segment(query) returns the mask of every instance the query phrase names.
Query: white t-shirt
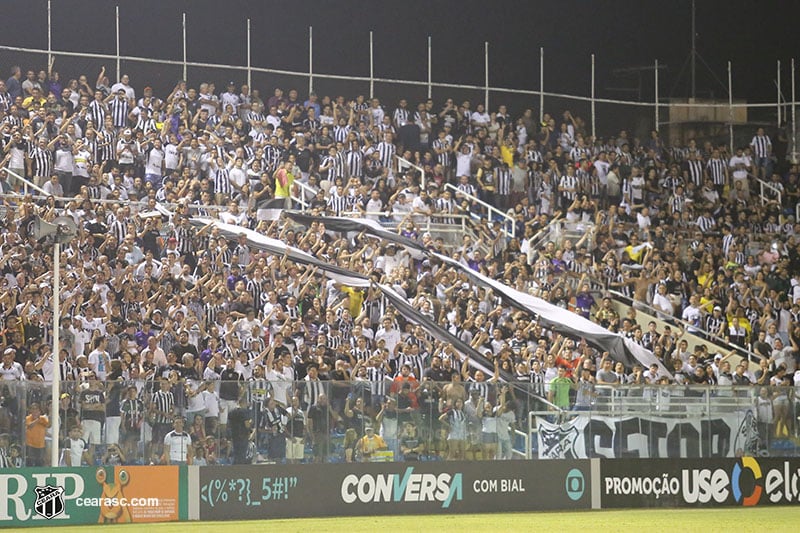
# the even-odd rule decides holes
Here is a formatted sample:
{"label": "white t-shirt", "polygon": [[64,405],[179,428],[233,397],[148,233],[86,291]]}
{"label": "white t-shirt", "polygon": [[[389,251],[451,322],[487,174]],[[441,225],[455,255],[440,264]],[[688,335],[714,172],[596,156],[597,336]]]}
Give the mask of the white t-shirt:
{"label": "white t-shirt", "polygon": [[219,399],[216,392],[212,392],[208,390],[204,390],[201,394],[206,412],[205,413],[205,417],[214,417],[219,416]]}
{"label": "white t-shirt", "polygon": [[[734,169],[732,176],[735,179],[747,179],[747,172],[746,168],[751,166],[752,163],[750,157],[742,155],[744,156],[734,156],[730,159],[729,166]],[[739,164],[744,165],[745,168],[739,169],[735,169]]]}
{"label": "white t-shirt", "polygon": [[472,154],[459,151],[456,155],[456,176],[469,176],[471,173],[471,164]]}
{"label": "white t-shirt", "polygon": [[89,366],[94,370],[99,380],[105,380],[108,369],[106,364],[108,357],[108,353],[98,350],[93,350],[88,357]]}
{"label": "white t-shirt", "polygon": [[172,170],[177,168],[179,162],[180,154],[177,145],[171,144],[164,145],[164,157],[165,165],[166,169]]}
{"label": "white t-shirt", "polygon": [[87,178],[89,177],[89,168],[91,157],[91,153],[84,149],[80,149],[77,154],[74,155],[74,168],[73,172],[75,176]]}
{"label": "white t-shirt", "polygon": [[81,438],[73,440],[72,438],[67,438],[67,445],[65,449],[65,453],[68,453],[70,457],[70,466],[81,466],[82,464],[83,455],[87,448],[86,442]]}
{"label": "white t-shirt", "polygon": [[10,368],[6,368],[4,365],[0,364],[0,380],[6,381],[17,380],[24,380],[24,369],[17,361],[13,362]]}
{"label": "white t-shirt", "polygon": [[165,150],[153,148],[148,152],[145,167],[145,174],[162,175],[162,164],[165,160]]}
{"label": "white t-shirt", "polygon": [[191,448],[191,438],[187,433],[183,432],[179,433],[173,430],[166,435],[164,439],[164,445],[169,447],[169,458],[170,462],[186,462],[188,453]]}

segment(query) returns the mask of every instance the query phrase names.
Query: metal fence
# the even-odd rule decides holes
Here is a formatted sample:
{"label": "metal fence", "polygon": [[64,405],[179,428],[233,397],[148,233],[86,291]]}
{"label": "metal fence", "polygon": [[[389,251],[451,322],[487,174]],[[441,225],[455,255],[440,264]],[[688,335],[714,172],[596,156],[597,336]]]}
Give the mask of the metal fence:
{"label": "metal fence", "polygon": [[[253,27],[250,19],[242,20],[241,31],[231,31],[232,38],[239,37],[245,51],[243,64],[225,64],[197,61],[187,42],[187,32],[191,31],[192,19],[183,13],[181,19],[180,54],[168,58],[158,59],[123,52],[135,47],[135,43],[120,42],[120,26],[125,26],[125,7],[116,6],[112,19],[108,8],[93,13],[93,27],[114,27],[114,53],[63,50],[53,40],[54,29],[61,30],[62,18],[51,18],[52,6],[50,0],[46,4],[47,24],[47,47],[26,48],[5,42],[0,48],[0,64],[44,68],[55,58],[59,71],[71,75],[86,74],[91,84],[103,65],[110,76],[128,73],[136,86],[150,85],[160,94],[169,94],[178,79],[188,80],[194,85],[207,80],[222,88],[228,80],[237,79],[253,87],[269,91],[274,87],[295,87],[324,94],[368,95],[380,97],[383,102],[395,102],[401,98],[417,101],[432,98],[450,97],[460,101],[482,102],[488,110],[504,103],[518,115],[525,109],[533,109],[541,121],[546,112],[556,116],[568,108],[575,116],[586,117],[586,131],[594,137],[612,135],[623,129],[631,130],[638,136],[646,135],[649,130],[668,130],[678,123],[689,124],[687,112],[697,119],[698,130],[688,129],[699,137],[739,146],[749,144],[755,124],[767,126],[772,136],[787,136],[787,157],[796,157],[796,128],[785,126],[796,124],[795,71],[793,59],[790,65],[788,99],[784,93],[787,65],[777,62],[776,79],[764,83],[777,85],[776,100],[772,102],[748,102],[735,99],[734,64],[727,62],[728,81],[727,102],[665,98],[660,88],[670,82],[661,75],[658,61],[642,71],[653,72],[643,89],[641,78],[637,101],[599,97],[596,80],[595,53],[585,59],[590,81],[586,94],[563,94],[550,89],[546,74],[549,67],[544,48],[539,48],[539,86],[534,88],[497,86],[492,79],[495,74],[501,76],[504,65],[493,61],[490,42],[484,42],[479,56],[477,49],[474,64],[483,66],[483,78],[472,83],[452,83],[438,80],[433,65],[433,39],[428,37],[426,45],[427,56],[419,59],[421,74],[417,81],[376,75],[374,32],[369,31],[369,40],[361,48],[368,50],[368,59],[360,76],[326,72],[315,60],[313,26],[307,29],[308,62],[288,70],[253,64],[254,41],[264,29]],[[304,46],[301,39],[294,46]]]}

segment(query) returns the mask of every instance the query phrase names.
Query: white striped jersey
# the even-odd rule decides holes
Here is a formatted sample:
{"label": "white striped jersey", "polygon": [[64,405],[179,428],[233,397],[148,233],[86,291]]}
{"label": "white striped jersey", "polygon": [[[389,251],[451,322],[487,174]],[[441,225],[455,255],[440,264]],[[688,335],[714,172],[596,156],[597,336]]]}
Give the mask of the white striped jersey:
{"label": "white striped jersey", "polygon": [[398,358],[396,375],[395,377],[400,375],[401,366],[406,365],[410,367],[412,373],[417,379],[421,379],[424,374],[425,366],[425,355],[421,353],[416,355],[400,353]]}
{"label": "white striped jersey", "polygon": [[181,254],[193,253],[194,249],[194,242],[193,242],[195,230],[191,227],[178,226],[180,227],[175,228],[175,236],[178,242],[177,249]]}
{"label": "white striped jersey", "polygon": [[281,160],[282,156],[282,152],[280,148],[269,145],[264,148],[264,158],[267,163],[265,167],[270,173],[274,172]]}
{"label": "white striped jersey", "polygon": [[510,169],[504,166],[499,166],[494,169],[495,186],[497,194],[502,195],[510,195],[511,191],[511,173]]}
{"label": "white striped jersey", "polygon": [[369,358],[371,354],[369,348],[362,349],[356,348],[350,349],[350,355],[358,362],[366,362]]}
{"label": "white striped jersey", "polygon": [[751,145],[753,149],[754,156],[758,158],[765,158],[769,156],[771,146],[771,142],[770,138],[766,135],[757,135],[752,138]]}
{"label": "white striped jersey", "polygon": [[215,193],[226,195],[230,195],[233,189],[230,181],[228,168],[222,167],[212,171],[213,177],[213,188]]}
{"label": "white striped jersey", "polygon": [[478,391],[480,397],[488,401],[490,388],[489,387],[489,383],[485,382],[477,382],[472,379],[474,378],[469,378],[467,383],[467,387],[470,393],[474,390]]}
{"label": "white striped jersey", "polygon": [[125,99],[114,98],[109,104],[109,109],[114,127],[119,128],[127,127],[128,121],[128,116],[130,112],[130,107],[128,101]]}
{"label": "white striped jersey", "polygon": [[248,397],[248,403],[260,411],[265,410],[268,398],[272,396],[273,390],[272,384],[268,380],[261,378],[251,377],[248,383],[247,391]]}
{"label": "white striped jersey", "polygon": [[457,190],[468,195],[475,196],[476,196],[476,190],[474,186],[472,184],[468,183],[464,184],[465,183],[459,183],[457,186]]}
{"label": "white striped jersey", "polygon": [[699,160],[694,159],[690,161],[687,161],[686,165],[687,165],[689,172],[689,178],[693,183],[699,187],[703,187],[703,162]]}
{"label": "white striped jersey", "polygon": [[377,144],[377,149],[380,154],[380,160],[382,165],[387,168],[393,168],[393,160],[396,153],[396,148],[394,144],[383,141]]}
{"label": "white striped jersey", "polygon": [[94,100],[89,104],[89,113],[92,120],[96,127],[96,128],[100,128],[104,123],[105,118],[108,112],[108,107],[106,103],[102,101]]}
{"label": "white striped jersey", "polygon": [[707,217],[702,215],[697,218],[696,223],[698,227],[701,232],[706,233],[712,230],[715,226],[715,220],[711,217]]}
{"label": "white striped jersey", "polygon": [[404,125],[408,122],[409,118],[409,110],[405,108],[396,108],[393,115],[393,121],[396,126],[400,127]]}
{"label": "white striped jersey", "polygon": [[173,393],[170,391],[157,390],[152,397],[152,403],[156,412],[154,418],[155,423],[163,424],[167,424],[171,422],[171,414],[175,406],[175,399]]}
{"label": "white striped jersey", "polygon": [[346,196],[338,196],[334,194],[329,197],[327,204],[328,206],[328,210],[337,216],[339,216],[347,210],[348,204],[348,200]]}
{"label": "white striped jersey", "polygon": [[350,176],[361,178],[363,177],[363,154],[360,149],[356,148],[357,149],[352,149],[345,152],[345,156],[347,164],[347,171]]}
{"label": "white striped jersey", "polygon": [[731,232],[723,237],[723,252],[726,257],[730,250],[732,245],[736,244],[736,238]]}
{"label": "white striped jersey", "polygon": [[97,131],[97,145],[95,161],[100,162],[110,161],[116,159],[116,134],[110,130],[105,129]]}
{"label": "white striped jersey", "polygon": [[685,196],[681,194],[682,195],[673,195],[670,199],[670,206],[673,213],[682,213],[684,209],[685,205]]}
{"label": "white striped jersey", "polygon": [[712,314],[707,316],[706,315],[705,325],[704,327],[705,331],[714,335],[717,335],[723,323],[727,321],[724,315],[722,315],[718,318]]}
{"label": "white striped jersey", "polygon": [[560,195],[570,200],[574,200],[577,196],[578,182],[578,178],[574,175],[563,175],[559,180],[559,189],[563,188],[568,190],[563,191],[559,191]]}
{"label": "white striped jersey", "polygon": [[321,394],[327,394],[328,392],[324,382],[319,380],[312,380],[307,377],[305,379],[305,383],[304,400],[307,405],[315,405],[318,399]]}
{"label": "white striped jersey", "polygon": [[335,141],[338,142],[345,143],[349,134],[352,130],[351,126],[348,125],[342,126],[337,125],[333,127],[333,136]]}
{"label": "white striped jersey", "polygon": [[577,162],[581,159],[590,157],[590,150],[586,147],[576,146],[570,150],[570,157],[572,160]]}
{"label": "white striped jersey", "polygon": [[541,152],[537,149],[526,150],[526,158],[529,164],[534,162],[539,163],[543,163],[543,158]]}
{"label": "white striped jersey", "polygon": [[453,162],[452,151],[452,146],[449,140],[446,138],[442,140],[437,138],[433,141],[432,146],[436,154],[437,162],[447,169],[451,167]]}
{"label": "white striped jersey", "polygon": [[39,147],[38,145],[32,144],[28,155],[32,161],[32,166],[33,174],[36,176],[50,177],[53,166],[53,153],[48,149]]}
{"label": "white striped jersey", "polygon": [[721,159],[717,158],[715,159],[709,159],[706,165],[708,173],[715,185],[725,185],[725,171],[727,167],[726,163]]}
{"label": "white striped jersey", "polygon": [[375,367],[373,366],[367,366],[367,378],[371,385],[371,391],[373,395],[382,396],[386,395],[387,375],[387,371],[383,365]]}
{"label": "white striped jersey", "polygon": [[[441,197],[436,200],[436,208],[439,213],[447,214],[451,214],[456,212],[456,205],[452,198],[448,199]],[[454,219],[450,217],[437,217],[436,219],[439,223],[448,224],[454,224]]]}

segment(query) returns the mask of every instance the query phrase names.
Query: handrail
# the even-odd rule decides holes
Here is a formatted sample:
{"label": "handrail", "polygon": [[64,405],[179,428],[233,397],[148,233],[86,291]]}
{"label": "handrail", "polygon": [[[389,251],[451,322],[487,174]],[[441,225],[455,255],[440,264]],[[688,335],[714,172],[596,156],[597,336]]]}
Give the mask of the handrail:
{"label": "handrail", "polygon": [[531,440],[530,433],[522,431],[515,428],[513,432],[515,436],[522,437],[524,444],[524,451],[520,451],[513,447],[512,443],[512,455],[517,455],[522,457],[526,459],[532,459],[531,444]]}
{"label": "handrail", "polygon": [[544,227],[539,230],[531,239],[528,246],[528,262],[532,263],[537,255],[541,244],[545,239],[549,238],[557,224],[559,228],[563,220],[560,215],[555,217]]}
{"label": "handrail", "polygon": [[7,174],[11,175],[21,182],[22,182],[23,186],[24,194],[28,194],[28,187],[44,195],[49,195],[46,191],[29,180],[6,167],[2,167],[0,170],[5,170]]}
{"label": "handrail", "polygon": [[760,197],[763,206],[775,200],[768,198],[765,194],[765,189],[771,190],[777,197],[777,203],[782,206],[782,197],[780,189],[774,185],[760,178],[756,177],[754,178],[759,182],[760,188]]}
{"label": "handrail", "polygon": [[665,313],[658,310],[647,303],[632,299],[617,291],[611,290],[606,291],[618,299],[631,302],[629,305],[639,311],[644,307],[647,311],[651,311],[650,316],[666,322],[671,321],[693,330],[691,334],[697,333],[713,340],[715,344],[726,347],[741,353],[747,354],[747,359],[748,363],[756,362],[763,357],[750,350],[731,343],[715,334],[707,331],[701,327],[691,324],[675,316],[670,317],[668,321],[658,318]]}
{"label": "handrail", "polygon": [[425,170],[421,167],[404,158],[396,154],[394,155],[397,165],[398,172],[400,167],[400,163],[415,169],[420,172],[420,188],[423,189],[426,187],[426,175]]}
{"label": "handrail", "polygon": [[310,202],[305,200],[305,194],[303,194],[303,191],[310,193],[311,198],[315,197],[318,191],[312,187],[305,183],[300,180],[296,180],[292,183],[302,190],[301,191],[298,197],[292,194],[290,195],[292,200],[301,206],[302,210],[306,210],[310,206]]}
{"label": "handrail", "polygon": [[[450,183],[446,183],[445,188],[453,190],[453,197],[462,196],[484,207],[491,218],[493,213],[498,215],[505,220],[505,224],[503,224],[502,228],[503,233],[505,233],[507,237],[515,238],[516,234],[516,227],[514,218],[484,201],[473,195],[460,190],[457,187]],[[510,232],[506,227],[510,225]]]}

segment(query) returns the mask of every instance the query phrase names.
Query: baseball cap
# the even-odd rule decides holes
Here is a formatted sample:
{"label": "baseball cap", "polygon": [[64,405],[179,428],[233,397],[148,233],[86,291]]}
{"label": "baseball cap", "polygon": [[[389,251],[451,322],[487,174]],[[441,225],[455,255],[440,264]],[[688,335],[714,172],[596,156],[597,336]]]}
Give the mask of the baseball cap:
{"label": "baseball cap", "polygon": [[716,306],[712,309],[715,311],[722,311],[722,308],[720,306]]}

